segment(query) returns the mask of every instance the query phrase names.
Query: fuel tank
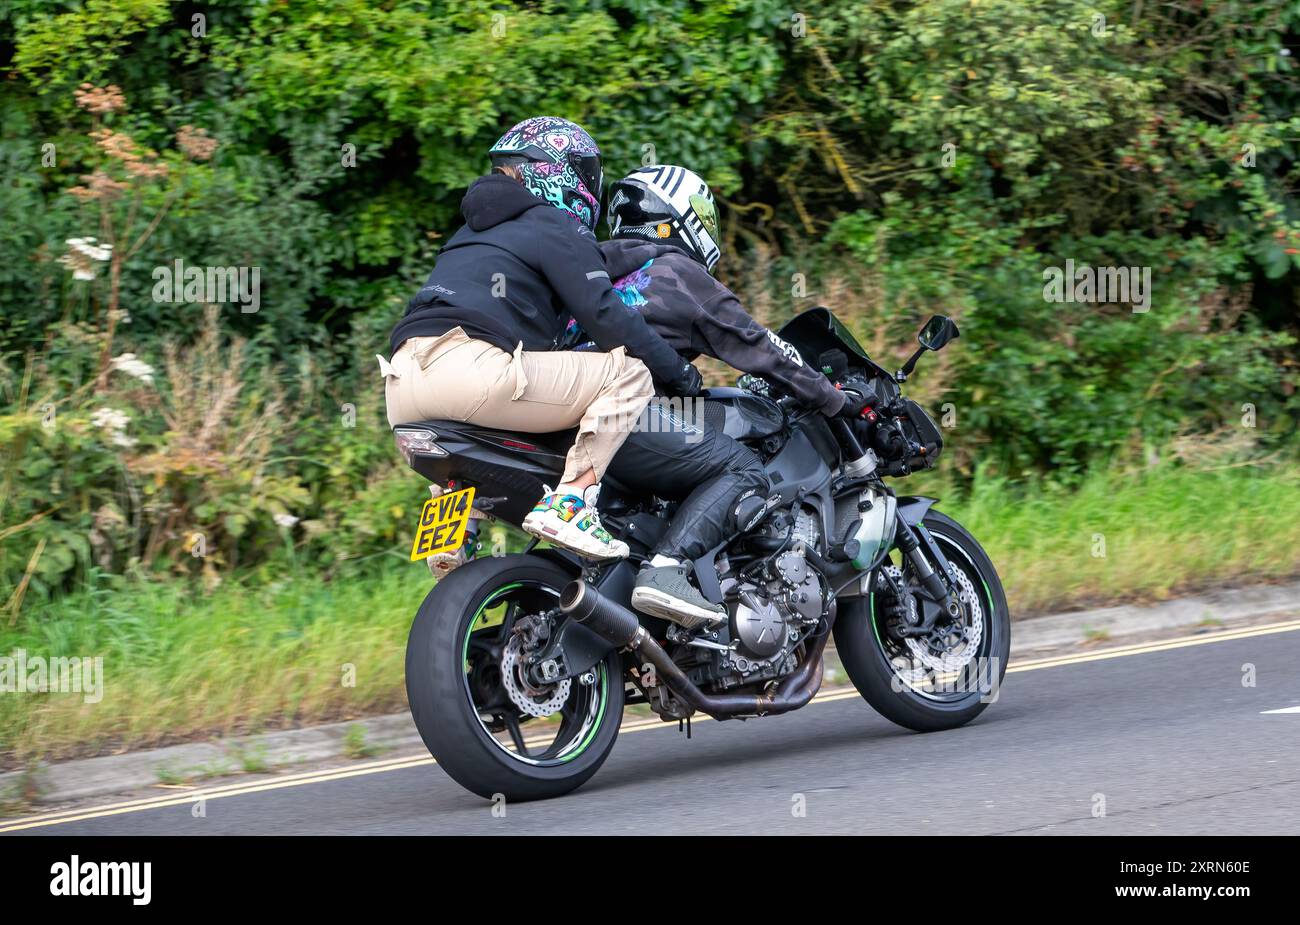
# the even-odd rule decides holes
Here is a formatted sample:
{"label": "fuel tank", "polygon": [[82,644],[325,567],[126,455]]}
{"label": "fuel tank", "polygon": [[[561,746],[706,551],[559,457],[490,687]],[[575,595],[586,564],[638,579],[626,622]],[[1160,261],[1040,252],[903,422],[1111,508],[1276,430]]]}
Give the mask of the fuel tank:
{"label": "fuel tank", "polygon": [[705,399],[704,418],[706,426],[720,430],[734,439],[743,441],[757,439],[779,432],[786,425],[785,413],[774,401],[738,388],[710,388],[701,396]]}

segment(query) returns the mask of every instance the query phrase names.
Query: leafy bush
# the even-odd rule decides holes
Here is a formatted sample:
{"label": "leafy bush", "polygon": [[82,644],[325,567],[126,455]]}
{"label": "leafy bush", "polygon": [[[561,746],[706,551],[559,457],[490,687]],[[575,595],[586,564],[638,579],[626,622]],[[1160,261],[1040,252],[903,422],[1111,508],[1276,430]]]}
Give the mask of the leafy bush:
{"label": "leafy bush", "polygon": [[4,385],[15,406],[0,416],[0,458],[4,459],[3,509],[6,524],[0,579],[43,594],[93,567],[106,572],[166,571],[216,581],[232,567],[294,560],[313,561],[327,573],[334,562],[387,549],[406,526],[412,483],[401,476],[375,389],[343,401],[326,384],[330,374],[303,353],[296,368],[255,358],[244,340],[222,336],[217,311],[210,308],[202,335],[188,346],[165,341],[156,360],[127,352],[112,358],[104,387],[93,389],[96,365],[107,336],[73,324],[54,336],[45,354],[31,356],[26,367],[5,369]]}

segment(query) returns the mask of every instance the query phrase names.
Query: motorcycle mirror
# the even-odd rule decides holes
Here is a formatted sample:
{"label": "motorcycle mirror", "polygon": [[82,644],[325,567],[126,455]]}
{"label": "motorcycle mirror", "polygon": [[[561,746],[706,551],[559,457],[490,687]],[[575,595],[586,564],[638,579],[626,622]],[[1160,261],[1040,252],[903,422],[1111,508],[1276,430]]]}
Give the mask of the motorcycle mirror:
{"label": "motorcycle mirror", "polygon": [[938,351],[952,340],[960,336],[958,326],[946,316],[934,315],[927,322],[918,334],[918,341],[924,350]]}
{"label": "motorcycle mirror", "polygon": [[945,316],[934,315],[926,323],[918,334],[919,348],[912,354],[904,365],[895,375],[896,382],[904,382],[914,369],[920,357],[927,351],[938,351],[952,340],[960,337],[957,324]]}

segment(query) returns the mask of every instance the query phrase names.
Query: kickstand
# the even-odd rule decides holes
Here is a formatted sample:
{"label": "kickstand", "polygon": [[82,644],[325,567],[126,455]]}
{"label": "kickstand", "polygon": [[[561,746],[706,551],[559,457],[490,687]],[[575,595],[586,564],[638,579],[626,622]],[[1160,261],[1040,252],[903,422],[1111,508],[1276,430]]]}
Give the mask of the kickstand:
{"label": "kickstand", "polygon": [[684,729],[688,740],[692,737],[690,716],[689,715],[683,719],[679,718],[679,733]]}

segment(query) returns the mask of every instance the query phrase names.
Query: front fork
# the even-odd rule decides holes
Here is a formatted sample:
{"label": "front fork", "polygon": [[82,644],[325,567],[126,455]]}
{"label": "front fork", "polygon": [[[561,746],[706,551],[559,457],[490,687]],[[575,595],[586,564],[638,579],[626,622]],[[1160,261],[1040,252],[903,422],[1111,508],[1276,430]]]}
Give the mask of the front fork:
{"label": "front fork", "polygon": [[[924,636],[931,632],[941,615],[946,614],[953,619],[960,619],[962,614],[956,579],[947,560],[923,526],[915,528],[901,515],[896,522],[895,544],[908,559],[921,586],[921,595],[927,601],[921,608],[921,620],[916,626],[899,627],[902,635]],[[932,566],[932,560],[939,568]]]}
{"label": "front fork", "polygon": [[[920,624],[906,631],[910,634],[926,635],[944,612],[953,618],[960,618],[961,609],[956,590],[956,579],[947,560],[923,528],[914,529],[900,509],[896,522],[894,545],[911,561],[929,605],[922,608],[924,614]],[[851,460],[865,459],[867,454],[848,422],[841,418],[834,418],[832,426],[845,452]],[[928,504],[919,511],[918,528]],[[931,565],[931,560],[940,567],[938,571]]]}

